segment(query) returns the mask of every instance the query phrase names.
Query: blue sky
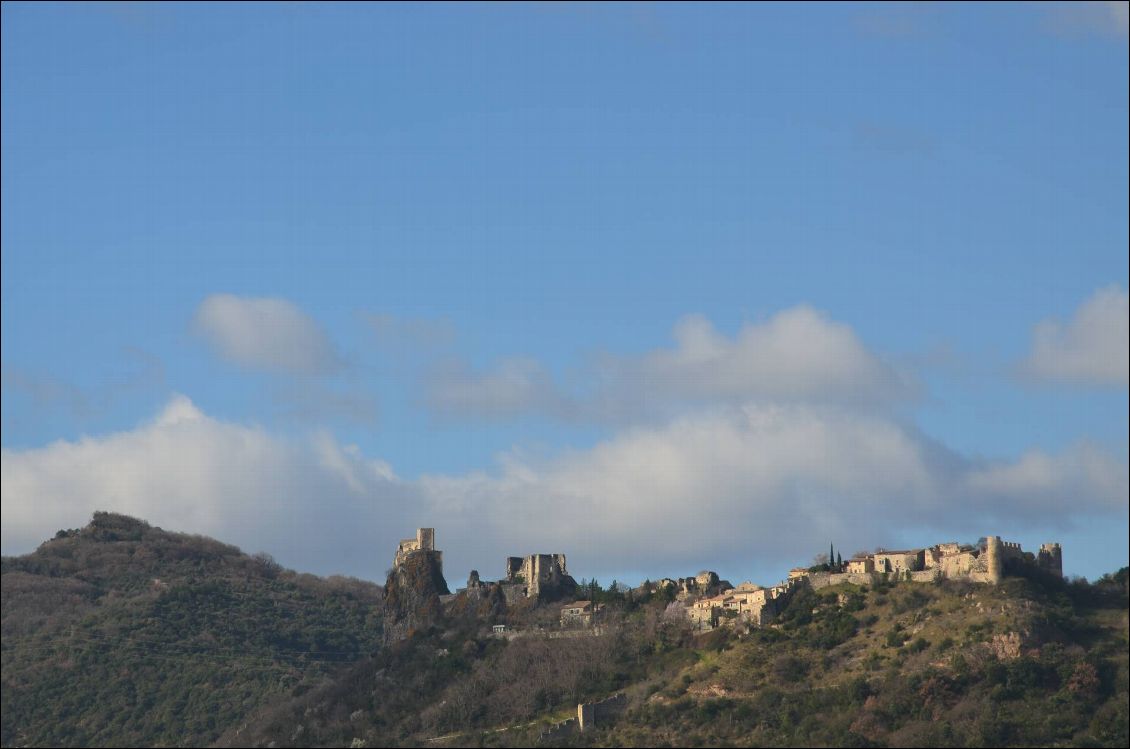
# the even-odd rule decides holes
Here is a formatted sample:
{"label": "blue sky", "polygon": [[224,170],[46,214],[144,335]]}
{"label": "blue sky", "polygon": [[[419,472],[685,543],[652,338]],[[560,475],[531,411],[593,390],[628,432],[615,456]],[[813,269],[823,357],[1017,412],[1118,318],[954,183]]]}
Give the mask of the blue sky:
{"label": "blue sky", "polygon": [[[766,582],[835,541],[846,549],[973,538],[995,530],[1028,544],[1063,539],[1067,572],[1094,576],[1127,564],[1128,86],[1126,4],[929,6],[819,5],[3,5],[2,328],[5,553],[25,552],[59,527],[82,525],[93,508],[123,509],[169,527],[212,534],[309,570],[380,578],[396,540],[418,524],[435,525],[454,581],[475,565],[489,578],[506,554],[565,550],[578,577],[686,575],[705,567]],[[790,440],[799,452],[758,463]],[[808,522],[781,520],[790,507]]]}

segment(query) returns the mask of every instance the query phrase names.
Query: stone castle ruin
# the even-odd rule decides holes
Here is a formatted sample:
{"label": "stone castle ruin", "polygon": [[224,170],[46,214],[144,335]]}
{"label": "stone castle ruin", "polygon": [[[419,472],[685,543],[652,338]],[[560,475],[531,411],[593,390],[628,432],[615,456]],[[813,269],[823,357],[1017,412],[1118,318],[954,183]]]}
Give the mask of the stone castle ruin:
{"label": "stone castle ruin", "polygon": [[572,595],[576,588],[576,581],[567,571],[565,554],[556,554],[536,554],[523,557],[507,557],[505,579],[501,581],[508,600],[520,595],[530,599],[551,600],[564,595]]}
{"label": "stone castle ruin", "polygon": [[[929,582],[945,579],[960,579],[996,585],[1005,577],[1038,571],[1062,578],[1062,549],[1059,543],[1044,543],[1036,553],[1025,552],[1018,543],[1004,541],[998,536],[988,536],[975,546],[944,542],[930,547],[859,554],[838,566],[791,570],[785,582],[766,588],[747,581],[735,587],[710,570],[691,577],[646,582],[632,594],[667,594],[671,604],[698,629],[706,630],[721,626],[761,627],[771,624],[786,607],[800,586],[819,588],[841,584],[870,585],[881,579]],[[442,576],[442,553],[435,549],[435,531],[431,528],[418,528],[415,538],[400,540],[386,589],[386,602],[404,609],[402,618],[412,623],[426,622],[438,615],[438,607],[457,605],[470,601],[480,609],[486,604],[495,614],[509,606],[521,606],[565,599],[572,600],[577,593],[577,583],[568,571],[564,553],[506,557],[504,578],[496,582],[483,581],[473,569],[460,596],[450,595]],[[562,609],[561,628],[590,623],[598,607],[588,601],[577,601]]]}
{"label": "stone castle ruin", "polygon": [[401,567],[408,555],[416,551],[425,551],[434,552],[442,556],[442,552],[435,551],[435,528],[418,528],[414,538],[400,540],[394,562],[394,567]]}
{"label": "stone castle ruin", "polygon": [[980,583],[997,584],[1006,576],[1021,573],[1026,569],[1036,569],[1062,578],[1062,551],[1059,543],[1044,543],[1037,553],[1025,552],[1018,543],[1004,541],[998,536],[987,536],[983,545],[978,546],[944,543],[925,548],[897,551],[880,550],[870,554],[863,554],[847,561],[839,571],[813,572],[800,568],[789,571],[790,579],[806,577],[815,588],[843,583],[868,584],[872,576],[885,574],[899,579],[926,582],[942,579],[965,579]]}
{"label": "stone castle ruin", "polygon": [[1036,569],[1062,578],[1062,550],[1058,543],[1044,543],[1037,553],[1025,552],[1018,543],[1004,541],[998,536],[990,536],[979,546],[945,543],[926,548],[894,551],[880,550],[870,554],[863,554],[845,562],[839,571],[813,571],[803,568],[791,570],[787,581],[767,589],[748,582],[715,595],[683,596],[678,601],[693,600],[686,609],[686,615],[697,629],[711,629],[721,626],[766,626],[787,606],[794,591],[801,585],[809,585],[816,589],[842,584],[870,585],[880,576],[901,580],[931,582],[940,579],[964,579],[985,584],[998,584],[1005,577]]}
{"label": "stone castle ruin", "polygon": [[734,587],[729,581],[720,579],[716,571],[704,570],[692,577],[680,578],[676,579],[668,578],[662,578],[653,583],[646,583],[639,588],[637,592],[665,592],[673,589],[676,601],[684,601],[688,598],[698,596],[712,596]]}

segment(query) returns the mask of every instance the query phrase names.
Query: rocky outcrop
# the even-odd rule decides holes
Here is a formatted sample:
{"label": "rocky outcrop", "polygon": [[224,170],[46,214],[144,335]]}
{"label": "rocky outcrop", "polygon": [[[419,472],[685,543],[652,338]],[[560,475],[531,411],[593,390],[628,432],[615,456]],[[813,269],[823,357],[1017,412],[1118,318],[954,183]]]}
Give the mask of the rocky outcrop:
{"label": "rocky outcrop", "polygon": [[458,592],[447,604],[446,610],[449,618],[455,619],[489,621],[494,622],[504,617],[508,609],[502,585],[494,582],[484,582],[476,580],[474,585],[469,579],[468,587]]}
{"label": "rocky outcrop", "polygon": [[389,571],[384,592],[384,601],[387,618],[384,639],[391,641],[402,639],[415,631],[432,625],[442,618],[443,608],[440,597],[450,593],[442,572],[442,558],[440,552],[432,550],[416,550],[404,556],[401,562]]}

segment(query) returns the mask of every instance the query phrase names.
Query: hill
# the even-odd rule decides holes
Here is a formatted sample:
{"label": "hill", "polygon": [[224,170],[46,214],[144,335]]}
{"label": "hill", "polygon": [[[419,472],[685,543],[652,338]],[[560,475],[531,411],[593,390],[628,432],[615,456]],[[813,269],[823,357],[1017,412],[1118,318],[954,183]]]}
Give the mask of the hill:
{"label": "hill", "polygon": [[[931,584],[904,582],[801,590],[774,626],[743,632],[723,628],[695,634],[682,616],[671,617],[667,599],[600,592],[606,607],[599,627],[570,638],[556,636],[545,611],[509,612],[507,621],[518,630],[498,638],[473,620],[453,618],[354,667],[340,679],[266,712],[262,719],[224,736],[223,744],[263,746],[528,745],[619,746],[1125,746],[1128,732],[1127,569],[1094,584],[1066,583],[1052,576],[1007,579],[1000,587],[953,580]],[[593,731],[550,733],[549,726],[575,714],[576,704],[621,693],[629,697],[625,713],[598,720]]]}
{"label": "hill", "polygon": [[382,634],[381,587],[348,578],[323,579],[284,570],[267,555],[248,556],[232,546],[202,537],[167,532],[132,517],[97,512],[88,527],[61,532],[30,555],[2,560],[2,745],[154,745],[177,746],[206,745],[268,703],[310,690],[343,667],[378,649]]}
{"label": "hill", "polygon": [[[31,555],[3,560],[3,745],[442,746],[819,746],[1126,746],[1128,737],[1128,570],[1095,581],[1064,581],[1035,569],[994,586],[958,580],[896,583],[875,575],[870,585],[801,586],[770,627],[695,630],[671,589],[604,590],[592,580],[576,591],[597,606],[593,626],[562,627],[560,606],[507,598],[488,585],[448,595],[435,552],[417,552],[391,571],[386,586],[290,573],[262,555],[251,557],[215,540],[163,531],[131,518],[99,513],[86,529],[62,532]],[[623,708],[589,711],[585,732],[568,722],[578,706],[624,694]]]}

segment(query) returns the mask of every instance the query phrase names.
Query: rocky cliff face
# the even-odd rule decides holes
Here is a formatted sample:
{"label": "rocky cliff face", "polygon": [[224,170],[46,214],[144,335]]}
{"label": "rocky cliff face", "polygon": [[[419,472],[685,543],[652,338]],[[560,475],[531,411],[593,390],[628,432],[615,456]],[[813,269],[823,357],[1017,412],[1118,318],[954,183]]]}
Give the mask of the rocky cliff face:
{"label": "rocky cliff face", "polygon": [[385,630],[385,641],[395,641],[410,635],[413,631],[431,626],[443,616],[443,607],[439,597],[450,593],[442,572],[442,558],[440,552],[424,550],[409,553],[400,564],[390,570],[384,591],[385,610],[388,618]]}

